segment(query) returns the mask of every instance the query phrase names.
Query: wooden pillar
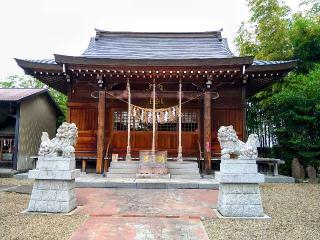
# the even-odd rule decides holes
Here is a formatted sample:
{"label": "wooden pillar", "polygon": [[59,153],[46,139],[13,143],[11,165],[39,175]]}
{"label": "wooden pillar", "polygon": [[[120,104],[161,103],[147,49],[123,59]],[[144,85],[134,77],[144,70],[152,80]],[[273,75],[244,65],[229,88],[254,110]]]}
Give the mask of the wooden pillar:
{"label": "wooden pillar", "polygon": [[127,130],[127,148],[126,161],[131,161],[131,138],[130,140],[131,134],[131,95],[129,79],[127,81],[128,100],[128,109]]}
{"label": "wooden pillar", "polygon": [[209,92],[205,92],[204,97],[204,164],[206,173],[210,173],[211,171],[211,93]]}
{"label": "wooden pillar", "polygon": [[153,125],[152,132],[152,161],[155,162],[155,145],[156,137],[155,139],[156,131],[156,114],[155,110],[156,104],[155,105],[156,97],[156,88],[155,79],[153,79],[153,104],[152,121],[152,127]]}
{"label": "wooden pillar", "polygon": [[0,141],[0,161],[4,160],[3,159],[3,152],[4,140],[1,136]]}
{"label": "wooden pillar", "polygon": [[181,80],[180,78],[179,89],[179,105],[178,120],[179,126],[178,147],[178,153],[177,160],[178,162],[182,162],[183,161],[182,152],[182,119],[182,85]]}
{"label": "wooden pillar", "polygon": [[98,122],[97,141],[97,152],[96,169],[96,173],[100,174],[102,171],[103,162],[105,150],[105,116],[106,98],[105,94],[106,95],[104,91],[99,91],[99,95],[98,112]]}
{"label": "wooden pillar", "polygon": [[242,134],[242,141],[245,141],[247,139],[247,135],[246,120],[246,109],[247,111],[246,106],[246,88],[245,84],[242,88],[242,110],[243,114],[242,125],[243,129]]}

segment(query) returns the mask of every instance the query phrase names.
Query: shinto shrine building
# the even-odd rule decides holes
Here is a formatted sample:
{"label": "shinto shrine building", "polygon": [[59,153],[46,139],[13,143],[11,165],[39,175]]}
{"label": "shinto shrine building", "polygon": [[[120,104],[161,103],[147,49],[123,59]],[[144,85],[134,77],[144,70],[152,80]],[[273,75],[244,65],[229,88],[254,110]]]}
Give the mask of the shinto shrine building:
{"label": "shinto shrine building", "polygon": [[103,159],[107,159],[105,166],[107,167],[111,154],[119,154],[120,158],[136,158],[141,150],[166,150],[171,160],[204,158],[204,168],[209,172],[211,168],[211,159],[219,156],[220,149],[217,137],[218,128],[223,125],[233,125],[240,139],[246,138],[246,99],[280,79],[294,67],[294,61],[256,61],[253,56],[240,57],[233,55],[228,46],[227,39],[223,38],[220,31],[176,33],[118,32],[96,30],[96,36],[91,38],[88,48],[79,56],[54,55],[54,59],[44,60],[28,60],[16,59],[19,66],[28,74],[68,96],[68,121],[76,124],[79,130],[79,134],[76,149],[77,155],[90,155],[96,157],[96,173],[102,173],[104,164]]}

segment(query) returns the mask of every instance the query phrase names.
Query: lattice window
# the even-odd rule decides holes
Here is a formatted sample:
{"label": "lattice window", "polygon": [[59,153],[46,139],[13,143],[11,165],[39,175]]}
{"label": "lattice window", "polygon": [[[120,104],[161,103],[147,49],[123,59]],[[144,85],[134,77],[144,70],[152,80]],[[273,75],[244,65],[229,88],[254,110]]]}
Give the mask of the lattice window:
{"label": "lattice window", "polygon": [[[113,130],[120,131],[126,131],[128,123],[127,124],[128,115],[127,111],[115,111],[113,115]],[[131,116],[130,126],[131,130],[141,131],[145,131],[152,130],[152,124],[146,124],[136,119],[135,119]]]}
{"label": "lattice window", "polygon": [[158,131],[177,131],[178,129],[177,123],[164,123],[162,124],[158,124]]}
{"label": "lattice window", "polygon": [[182,116],[181,121],[182,122],[181,127],[182,131],[196,131],[198,128],[198,116],[197,112],[182,112]]}
{"label": "lattice window", "polygon": [[[182,123],[181,125],[182,131],[187,132],[192,132],[197,130],[198,128],[198,116],[197,112],[182,112]],[[127,111],[115,111],[113,117],[113,130],[119,131],[123,131],[127,130],[127,120],[128,116]],[[131,117],[130,125],[131,129],[131,130],[140,131],[151,131],[152,129],[152,124],[147,124],[140,121]],[[160,131],[178,131],[178,122],[174,122],[172,123],[168,123],[158,124],[157,126],[157,130]]]}

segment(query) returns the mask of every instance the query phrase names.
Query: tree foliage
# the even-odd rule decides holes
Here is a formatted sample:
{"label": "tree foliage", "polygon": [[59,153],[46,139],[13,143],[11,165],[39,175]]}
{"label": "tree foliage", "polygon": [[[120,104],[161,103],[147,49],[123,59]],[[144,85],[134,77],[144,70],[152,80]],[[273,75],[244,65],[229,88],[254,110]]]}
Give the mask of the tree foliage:
{"label": "tree foliage", "polygon": [[290,43],[288,33],[290,21],[289,17],[290,9],[285,5],[277,0],[248,0],[249,9],[251,14],[249,20],[242,22],[235,40],[240,55],[254,55],[257,59],[272,60],[279,60],[290,59],[292,56]]}
{"label": "tree foliage", "polygon": [[43,83],[33,77],[25,75],[24,76],[16,75],[11,75],[1,81],[0,82],[0,87],[3,88],[45,88],[49,90],[49,93],[53,98],[58,105],[61,110],[64,114],[64,116],[60,117],[58,120],[58,125],[64,121],[65,121],[65,117],[67,109],[66,103],[67,99],[67,97],[63,94],[47,86]]}
{"label": "tree foliage", "polygon": [[293,17],[292,23],[289,34],[291,43],[292,43],[292,47],[293,57],[300,60],[298,71],[305,73],[314,68],[315,64],[320,63],[320,19],[304,17],[300,14],[298,14]]}
{"label": "tree foliage", "polygon": [[259,59],[270,60],[280,60],[295,59],[299,60],[297,69],[285,78],[253,96],[248,101],[247,124],[249,133],[257,133],[263,146],[272,146],[272,156],[283,158],[286,162],[286,166],[282,170],[288,174],[291,161],[294,157],[300,158],[305,165],[320,166],[320,68],[320,35],[319,0],[310,0],[302,1],[302,5],[307,6],[305,11],[293,14],[290,13],[290,9],[281,1],[275,0],[247,0],[250,12],[250,18],[240,26],[235,42],[241,55],[252,55]]}

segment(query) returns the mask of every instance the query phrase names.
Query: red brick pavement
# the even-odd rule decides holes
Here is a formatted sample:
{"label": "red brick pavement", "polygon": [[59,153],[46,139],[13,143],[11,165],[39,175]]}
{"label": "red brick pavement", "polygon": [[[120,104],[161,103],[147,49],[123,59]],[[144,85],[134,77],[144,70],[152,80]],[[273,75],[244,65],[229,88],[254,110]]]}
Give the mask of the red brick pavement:
{"label": "red brick pavement", "polygon": [[72,235],[71,240],[134,240],[149,240],[153,239],[170,240],[209,240],[201,222],[199,219],[160,218],[140,217],[91,217]]}
{"label": "red brick pavement", "polygon": [[218,192],[217,190],[185,189],[110,189],[88,188],[77,189],[77,196],[79,207],[74,214],[86,214],[91,216],[72,236],[72,239],[107,239],[128,240],[134,239],[138,240],[155,239],[177,239],[194,240],[208,239],[205,231],[200,220],[201,217],[210,218],[215,218],[216,216],[212,208],[216,207]]}

